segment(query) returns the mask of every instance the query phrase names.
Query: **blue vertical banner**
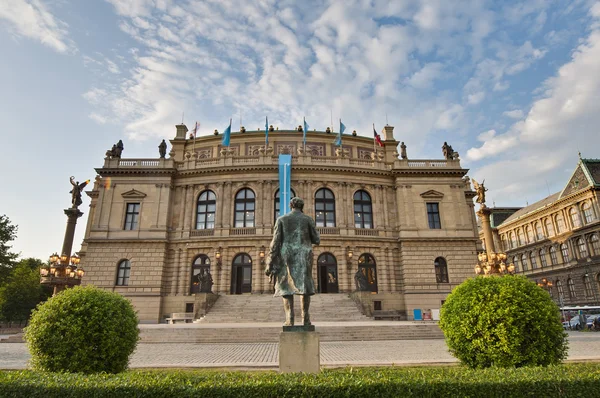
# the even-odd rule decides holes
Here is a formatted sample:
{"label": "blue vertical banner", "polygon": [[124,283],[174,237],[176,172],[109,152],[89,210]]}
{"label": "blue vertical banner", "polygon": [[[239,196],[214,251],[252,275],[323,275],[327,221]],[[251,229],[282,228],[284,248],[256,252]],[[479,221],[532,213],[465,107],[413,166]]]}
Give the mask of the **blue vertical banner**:
{"label": "blue vertical banner", "polygon": [[291,170],[292,156],[289,154],[280,154],[279,157],[279,162],[280,204],[280,217],[290,212],[289,203],[291,199]]}

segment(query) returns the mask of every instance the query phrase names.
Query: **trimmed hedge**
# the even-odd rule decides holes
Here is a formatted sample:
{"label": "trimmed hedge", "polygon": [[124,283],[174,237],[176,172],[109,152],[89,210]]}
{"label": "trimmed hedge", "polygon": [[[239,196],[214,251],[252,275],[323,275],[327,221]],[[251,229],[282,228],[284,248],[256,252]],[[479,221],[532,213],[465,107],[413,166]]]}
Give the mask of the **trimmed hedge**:
{"label": "trimmed hedge", "polygon": [[197,370],[192,371],[172,370],[144,371],[129,371],[118,374],[94,374],[90,375],[23,371],[0,371],[0,397],[61,397],[163,397],[167,396],[184,397],[241,397],[245,398],[288,397],[454,397],[460,396],[497,397],[515,396],[522,397],[558,397],[571,396],[590,397],[597,396],[600,389],[600,364],[596,363],[551,366],[504,369],[494,368],[472,370],[461,366],[439,367],[383,368],[369,368],[325,370],[316,375],[292,374],[280,374],[273,372],[232,372]]}
{"label": "trimmed hedge", "polygon": [[567,334],[563,329],[558,308],[547,292],[523,276],[492,276],[468,279],[454,289],[442,306],[439,325],[444,333],[450,352],[464,364],[472,368],[499,367],[515,367],[559,364],[567,355]]}

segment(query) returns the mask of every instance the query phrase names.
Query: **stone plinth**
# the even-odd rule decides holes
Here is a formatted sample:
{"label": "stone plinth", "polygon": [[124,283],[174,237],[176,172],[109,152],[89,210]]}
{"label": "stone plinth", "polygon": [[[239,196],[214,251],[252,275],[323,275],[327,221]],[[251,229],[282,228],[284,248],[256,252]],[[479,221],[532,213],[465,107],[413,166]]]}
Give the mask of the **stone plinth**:
{"label": "stone plinth", "polygon": [[279,347],[279,372],[284,373],[302,372],[305,373],[318,373],[320,370],[320,345],[318,332],[310,331],[285,331],[280,334]]}

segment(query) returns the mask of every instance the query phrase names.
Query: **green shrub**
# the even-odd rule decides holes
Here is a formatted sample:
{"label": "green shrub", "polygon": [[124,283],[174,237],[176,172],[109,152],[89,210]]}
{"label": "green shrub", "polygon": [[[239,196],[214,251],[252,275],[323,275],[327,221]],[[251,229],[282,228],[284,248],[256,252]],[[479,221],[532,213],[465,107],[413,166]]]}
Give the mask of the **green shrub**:
{"label": "green shrub", "polygon": [[304,397],[472,397],[596,397],[600,388],[600,363],[589,363],[553,366],[504,369],[491,368],[480,370],[473,370],[460,366],[432,367],[368,368],[325,369],[320,374],[278,374],[274,372],[230,372],[219,370],[197,370],[187,371],[175,370],[129,371],[114,375],[104,374],[83,375],[58,373],[23,371],[0,371],[0,397],[52,398],[85,397],[212,397],[235,398]]}
{"label": "green shrub", "polygon": [[32,357],[31,362],[32,367],[38,370],[87,373],[102,372],[116,373],[127,369],[129,355],[134,351],[139,335],[137,316],[130,302],[118,294],[98,289],[92,286],[86,286],[64,290],[41,305],[33,312],[29,325],[25,330],[25,339]]}
{"label": "green shrub", "polygon": [[471,277],[453,290],[442,307],[440,317],[440,327],[444,333],[450,352],[463,363],[472,368],[500,367],[543,366],[560,363],[567,355],[567,334],[563,329],[558,308],[546,291],[522,276]]}

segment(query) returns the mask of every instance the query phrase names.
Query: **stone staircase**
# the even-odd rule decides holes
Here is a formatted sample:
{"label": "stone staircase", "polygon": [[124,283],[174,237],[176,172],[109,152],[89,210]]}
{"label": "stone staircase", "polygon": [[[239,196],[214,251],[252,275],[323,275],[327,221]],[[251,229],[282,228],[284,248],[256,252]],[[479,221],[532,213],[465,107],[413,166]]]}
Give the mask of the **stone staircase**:
{"label": "stone staircase", "polygon": [[[282,323],[285,319],[282,299],[268,294],[257,294],[255,295],[221,295],[208,313],[199,321],[203,323],[264,323],[277,322]],[[370,320],[371,319],[361,314],[354,301],[345,294],[316,294],[311,297],[310,312],[312,322],[357,322]],[[294,301],[295,317],[298,324],[301,320],[300,303],[301,297],[295,297]]]}

